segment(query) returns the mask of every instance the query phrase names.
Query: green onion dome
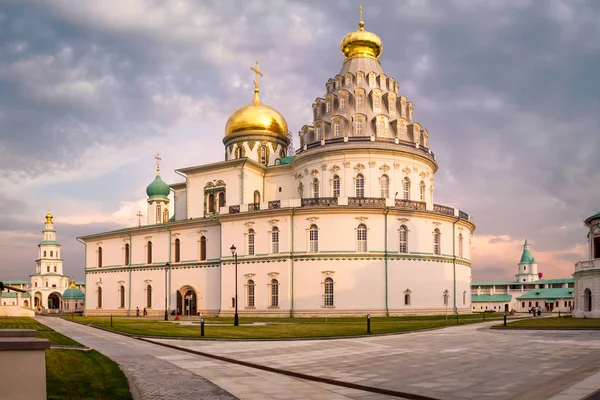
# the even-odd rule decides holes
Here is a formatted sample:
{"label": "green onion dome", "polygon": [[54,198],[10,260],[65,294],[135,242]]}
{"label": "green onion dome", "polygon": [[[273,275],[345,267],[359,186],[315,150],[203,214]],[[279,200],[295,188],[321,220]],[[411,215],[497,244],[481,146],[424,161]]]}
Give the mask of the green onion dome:
{"label": "green onion dome", "polygon": [[154,181],[147,187],[146,192],[149,198],[167,198],[170,193],[170,189],[169,185],[164,182],[158,174]]}

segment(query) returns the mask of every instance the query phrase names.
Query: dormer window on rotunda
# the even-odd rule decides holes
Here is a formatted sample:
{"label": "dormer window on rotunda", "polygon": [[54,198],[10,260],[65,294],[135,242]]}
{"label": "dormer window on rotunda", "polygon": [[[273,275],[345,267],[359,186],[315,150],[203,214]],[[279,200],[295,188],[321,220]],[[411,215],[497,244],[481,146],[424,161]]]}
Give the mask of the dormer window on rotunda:
{"label": "dormer window on rotunda", "polygon": [[340,111],[345,111],[346,109],[346,96],[344,95],[342,95],[339,100],[339,107]]}

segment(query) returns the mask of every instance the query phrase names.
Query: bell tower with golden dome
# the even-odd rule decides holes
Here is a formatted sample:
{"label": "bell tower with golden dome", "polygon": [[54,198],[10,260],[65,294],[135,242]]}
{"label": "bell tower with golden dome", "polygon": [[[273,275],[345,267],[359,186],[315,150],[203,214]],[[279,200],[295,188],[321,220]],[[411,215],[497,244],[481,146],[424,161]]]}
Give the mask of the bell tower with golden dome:
{"label": "bell tower with golden dome", "polygon": [[279,112],[261,102],[259,96],[259,77],[263,76],[258,67],[258,61],[255,67],[249,68],[255,73],[254,88],[254,97],[251,103],[235,111],[229,118],[226,124],[224,142],[226,149],[226,160],[248,158],[255,161],[264,166],[275,164],[275,160],[286,157],[289,143],[287,122]]}

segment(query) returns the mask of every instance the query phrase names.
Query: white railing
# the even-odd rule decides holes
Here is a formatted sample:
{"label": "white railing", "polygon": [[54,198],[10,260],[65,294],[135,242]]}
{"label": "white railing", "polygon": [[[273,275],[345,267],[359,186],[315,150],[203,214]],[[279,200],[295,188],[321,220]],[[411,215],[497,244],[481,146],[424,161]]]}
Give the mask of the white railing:
{"label": "white railing", "polygon": [[600,259],[594,259],[596,260],[583,261],[577,262],[575,265],[575,272],[583,271],[592,269],[596,268],[600,268]]}

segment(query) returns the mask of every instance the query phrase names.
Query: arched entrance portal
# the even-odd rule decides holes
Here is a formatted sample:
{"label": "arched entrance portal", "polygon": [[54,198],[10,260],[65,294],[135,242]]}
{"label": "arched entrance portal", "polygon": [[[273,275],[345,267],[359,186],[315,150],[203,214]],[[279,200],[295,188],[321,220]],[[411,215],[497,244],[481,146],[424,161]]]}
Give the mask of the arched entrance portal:
{"label": "arched entrance portal", "polygon": [[189,286],[185,286],[177,291],[177,313],[180,315],[197,315],[197,295],[195,290]]}
{"label": "arched entrance portal", "polygon": [[42,296],[40,292],[36,292],[34,295],[34,308],[35,310],[39,310],[41,309],[42,301]]}
{"label": "arched entrance portal", "polygon": [[55,292],[51,294],[50,294],[48,298],[48,309],[60,309],[61,307],[61,298],[59,293]]}
{"label": "arched entrance portal", "polygon": [[592,311],[592,296],[591,291],[588,287],[584,292],[584,311],[588,312]]}

